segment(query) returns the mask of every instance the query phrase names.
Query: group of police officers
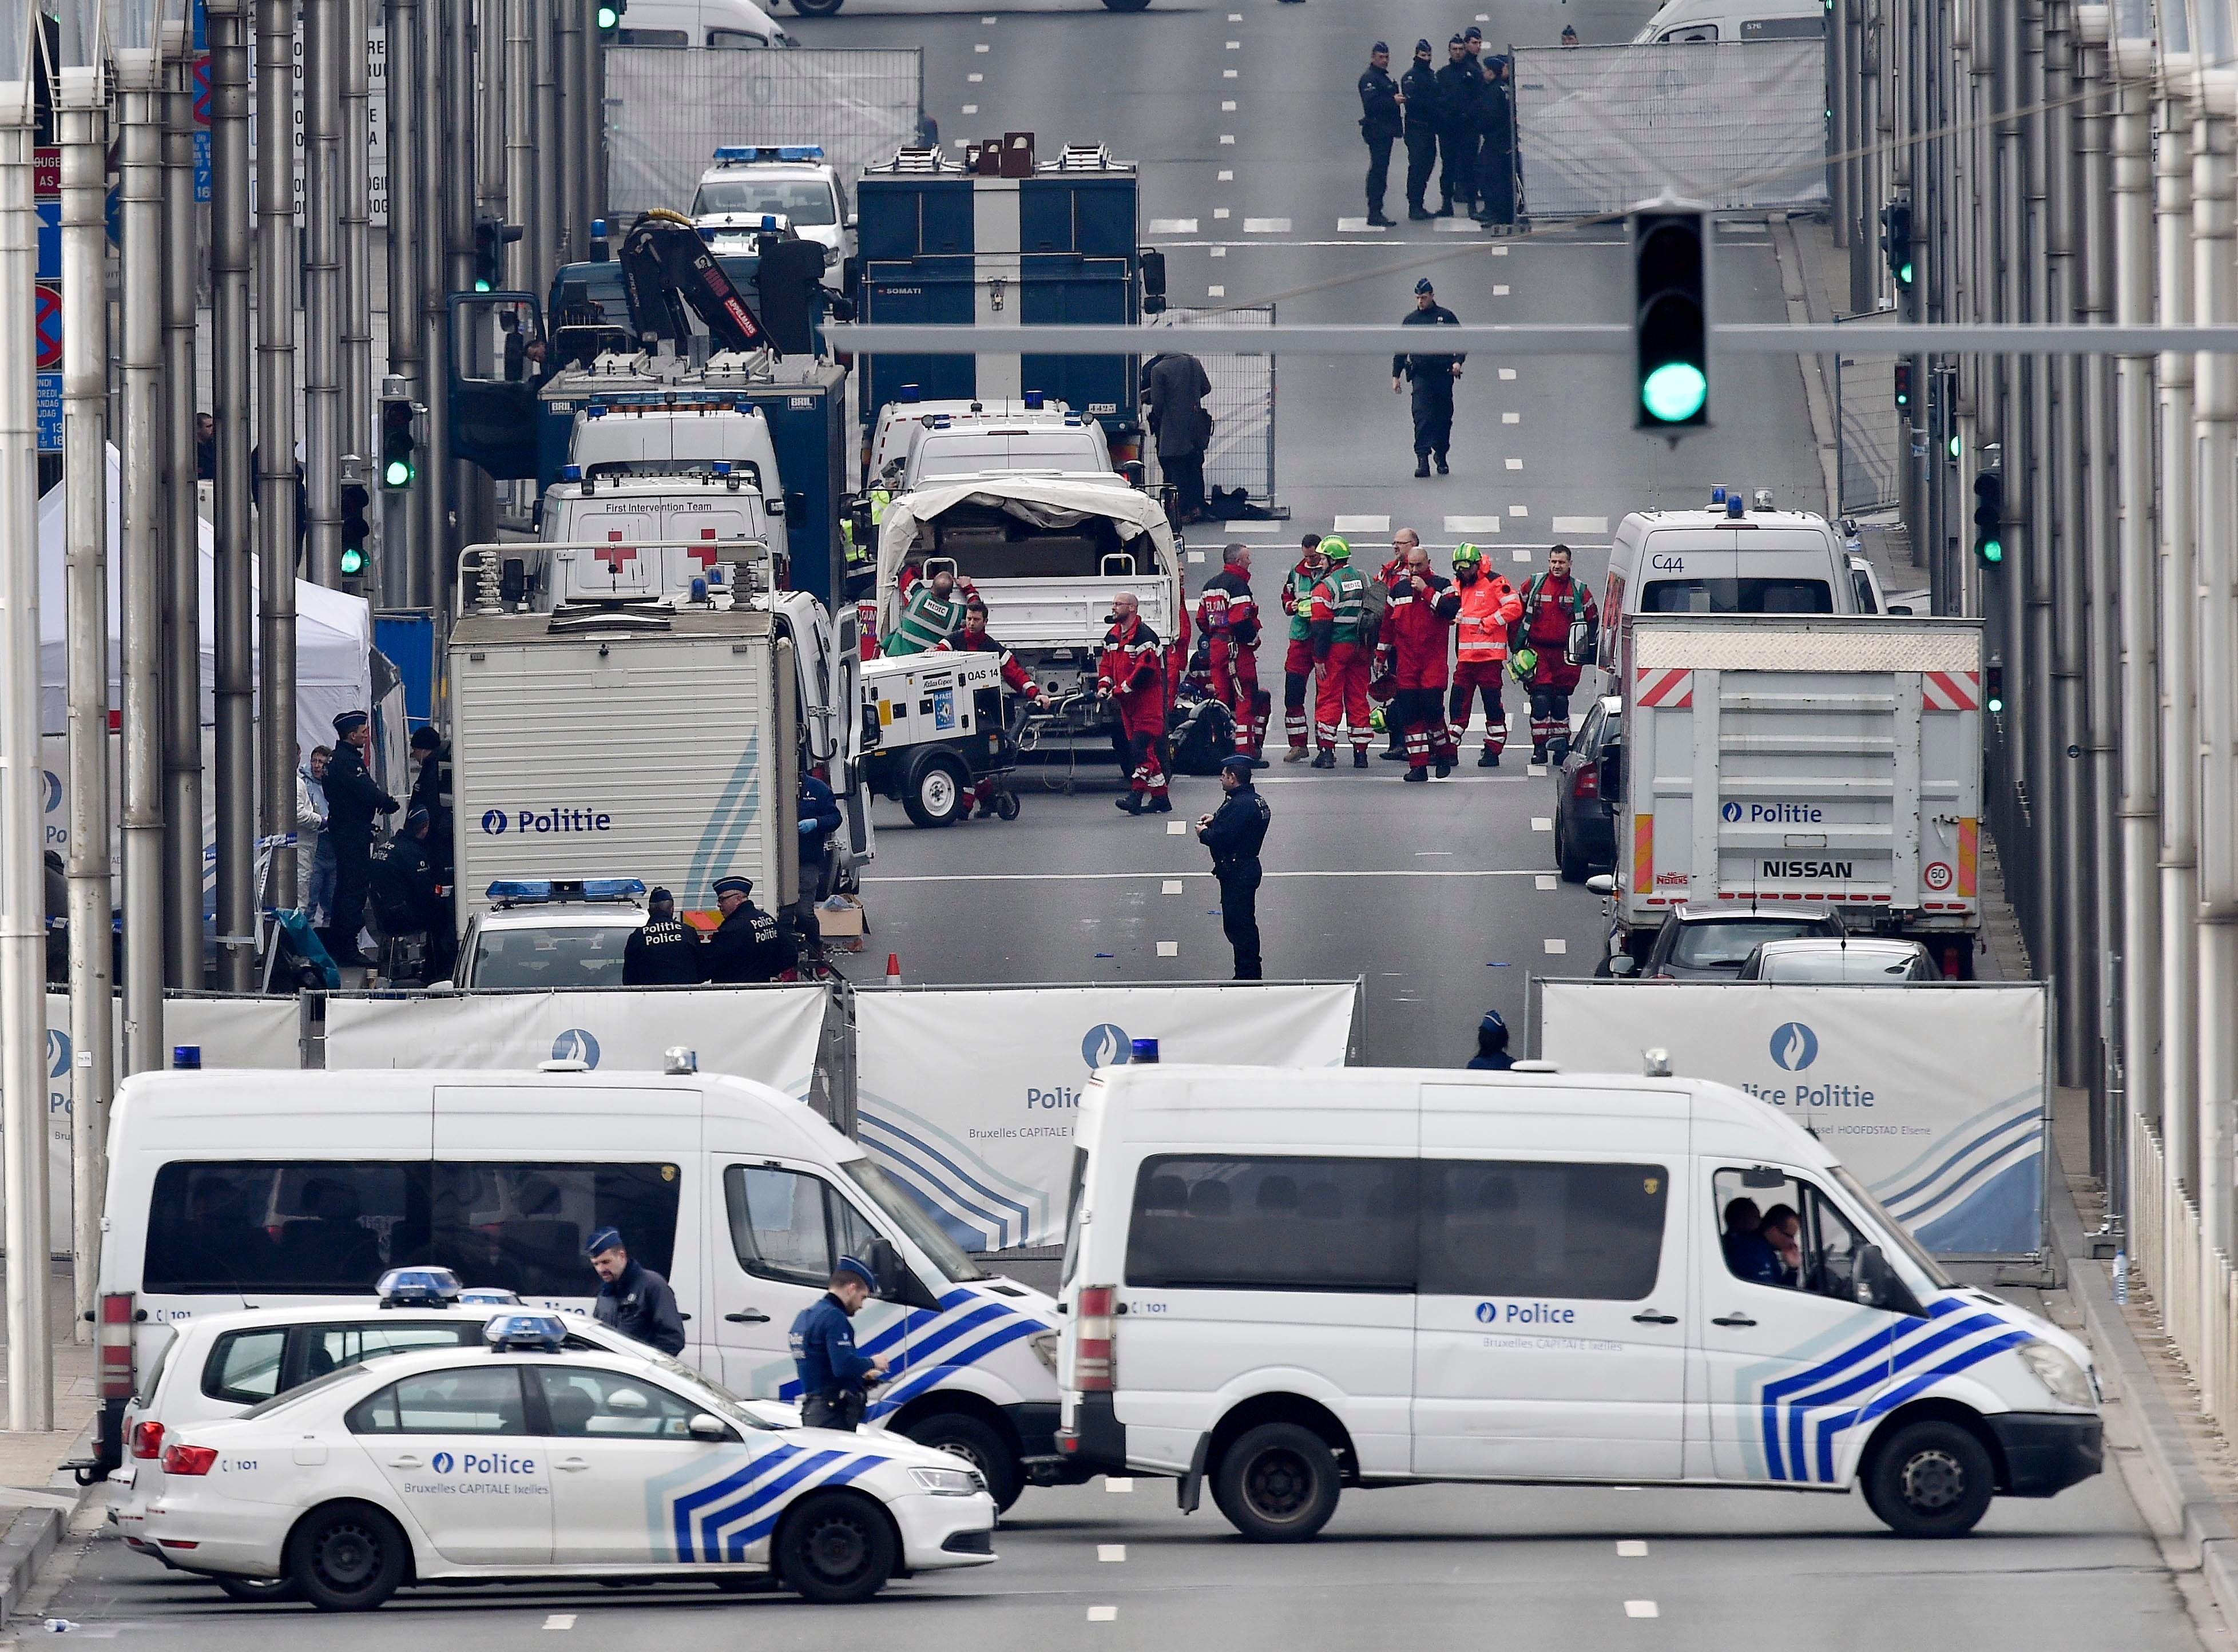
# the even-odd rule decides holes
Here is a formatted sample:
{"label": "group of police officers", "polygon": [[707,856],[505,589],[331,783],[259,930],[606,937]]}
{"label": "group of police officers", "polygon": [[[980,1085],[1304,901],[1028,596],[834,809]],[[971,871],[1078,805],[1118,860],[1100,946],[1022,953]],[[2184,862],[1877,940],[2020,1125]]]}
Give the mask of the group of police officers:
{"label": "group of police officers", "polygon": [[[1365,187],[1370,226],[1394,227],[1383,210],[1393,144],[1403,136],[1407,152],[1406,192],[1410,220],[1454,216],[1457,209],[1482,224],[1512,225],[1515,214],[1513,179],[1514,120],[1509,58],[1500,55],[1485,56],[1482,30],[1473,25],[1448,40],[1447,64],[1435,67],[1431,41],[1417,40],[1413,64],[1398,82],[1391,77],[1389,47],[1379,40],[1356,86],[1363,106],[1360,127],[1370,156]],[[1434,211],[1425,202],[1430,175],[1442,155],[1440,207]]]}

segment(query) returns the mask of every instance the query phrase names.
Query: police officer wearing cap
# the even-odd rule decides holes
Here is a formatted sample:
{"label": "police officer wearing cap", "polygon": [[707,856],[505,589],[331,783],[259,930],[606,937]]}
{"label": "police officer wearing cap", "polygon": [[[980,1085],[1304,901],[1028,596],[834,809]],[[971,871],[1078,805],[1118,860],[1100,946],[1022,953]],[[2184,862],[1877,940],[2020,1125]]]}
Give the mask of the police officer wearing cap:
{"label": "police officer wearing cap", "polygon": [[755,984],[773,981],[797,962],[797,946],[776,920],[751,902],[752,881],[739,876],[718,879],[713,886],[723,922],[706,943],[707,981],[712,984]]}
{"label": "police officer wearing cap", "polygon": [[1396,227],[1383,211],[1392,147],[1402,132],[1401,93],[1389,73],[1389,47],[1381,39],[1372,46],[1369,65],[1356,83],[1363,109],[1359,126],[1370,154],[1366,184],[1368,225],[1380,228]]}
{"label": "police officer wearing cap", "polygon": [[[1439,474],[1448,474],[1447,451],[1450,444],[1453,409],[1453,381],[1461,375],[1466,354],[1398,354],[1393,357],[1392,389],[1397,394],[1406,381],[1412,381],[1412,412],[1417,479],[1429,476],[1433,458]],[[1414,285],[1414,308],[1402,319],[1402,326],[1460,326],[1458,317],[1437,302],[1431,281],[1423,276]]]}
{"label": "police officer wearing cap", "polygon": [[600,1323],[672,1357],[681,1354],[686,1339],[674,1292],[665,1279],[630,1258],[618,1230],[608,1226],[592,1234],[585,1251],[602,1284],[593,1307],[593,1317]]}
{"label": "police officer wearing cap", "polygon": [[333,719],[338,739],[323,782],[328,803],[328,833],[334,845],[335,882],[328,928],[321,939],[335,964],[347,968],[362,967],[365,961],[356,945],[371,879],[374,828],[376,816],[395,813],[401,805],[372,778],[365,759],[371,740],[368,714],[351,710]]}
{"label": "police officer wearing cap", "polygon": [[843,1256],[833,1269],[825,1294],[800,1312],[790,1328],[789,1341],[801,1387],[803,1425],[852,1431],[865,1416],[868,1386],[885,1375],[888,1362],[884,1355],[864,1355],[855,1346],[851,1321],[876,1288],[875,1276],[865,1264],[851,1256]]}
{"label": "police officer wearing cap", "polygon": [[1222,927],[1235,953],[1235,981],[1261,980],[1262,967],[1260,935],[1255,915],[1255,899],[1262,875],[1259,854],[1271,821],[1271,810],[1254,785],[1254,761],[1248,754],[1237,754],[1222,760],[1220,776],[1225,797],[1218,810],[1198,817],[1197,835],[1210,854],[1222,895]]}
{"label": "police officer wearing cap", "polygon": [[1481,144],[1477,108],[1484,89],[1484,76],[1477,59],[1469,53],[1465,36],[1456,33],[1448,40],[1448,63],[1435,73],[1440,96],[1440,142],[1443,158],[1440,182],[1443,203],[1434,216],[1453,216],[1455,201],[1460,201],[1463,211],[1474,213],[1478,150]]}
{"label": "police officer wearing cap", "polygon": [[1406,189],[1410,221],[1427,221],[1436,215],[1426,208],[1425,192],[1435,164],[1442,101],[1435,74],[1431,43],[1427,38],[1417,40],[1413,64],[1400,80],[1400,99],[1404,109],[1404,136],[1407,155]]}
{"label": "police officer wearing cap", "polygon": [[706,946],[699,930],[676,915],[671,890],[658,887],[651,890],[646,923],[632,932],[626,943],[623,961],[623,984],[627,987],[700,984],[706,980]]}
{"label": "police officer wearing cap", "polygon": [[1480,1021],[1478,1031],[1479,1052],[1466,1065],[1467,1070],[1508,1071],[1514,1067],[1513,1057],[1508,1053],[1509,1030],[1502,1016],[1495,1010],[1487,1009]]}

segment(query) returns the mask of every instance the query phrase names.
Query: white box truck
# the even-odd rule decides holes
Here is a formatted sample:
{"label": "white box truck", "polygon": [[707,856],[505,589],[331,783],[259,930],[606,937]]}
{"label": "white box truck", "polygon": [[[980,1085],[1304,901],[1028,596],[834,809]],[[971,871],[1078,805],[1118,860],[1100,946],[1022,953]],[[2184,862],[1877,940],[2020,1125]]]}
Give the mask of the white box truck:
{"label": "white box truck", "polygon": [[1948,975],[1969,979],[1981,919],[1979,869],[1984,645],[1978,619],[1635,613],[1625,616],[1619,659],[1624,735],[1602,786],[1618,800],[1611,950],[1641,961],[1672,910],[1787,909],[1805,902],[1833,908],[1851,928],[1920,939]]}

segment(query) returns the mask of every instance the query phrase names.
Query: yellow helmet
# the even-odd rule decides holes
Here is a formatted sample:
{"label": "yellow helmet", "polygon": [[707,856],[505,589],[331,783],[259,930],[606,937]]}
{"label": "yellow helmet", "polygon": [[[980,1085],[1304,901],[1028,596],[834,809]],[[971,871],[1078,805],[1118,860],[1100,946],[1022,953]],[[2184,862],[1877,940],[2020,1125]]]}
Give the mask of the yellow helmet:
{"label": "yellow helmet", "polygon": [[1348,543],[1341,538],[1332,535],[1322,539],[1318,547],[1319,551],[1334,563],[1348,563],[1352,553]]}
{"label": "yellow helmet", "polygon": [[1479,565],[1482,559],[1482,554],[1477,546],[1471,543],[1464,543],[1456,546],[1452,556],[1453,565],[1457,569],[1466,566]]}

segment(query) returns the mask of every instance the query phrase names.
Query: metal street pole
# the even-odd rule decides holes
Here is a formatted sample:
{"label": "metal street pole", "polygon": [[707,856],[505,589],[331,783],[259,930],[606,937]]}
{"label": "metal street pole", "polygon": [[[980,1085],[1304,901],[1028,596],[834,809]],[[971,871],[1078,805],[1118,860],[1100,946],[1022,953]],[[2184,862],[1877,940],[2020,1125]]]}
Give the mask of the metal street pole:
{"label": "metal street pole", "polygon": [[294,828],[297,736],[295,727],[297,500],[295,466],[295,320],[298,307],[293,145],[279,136],[295,128],[293,0],[256,0],[257,119],[262,135],[257,169],[257,398],[259,619],[258,836],[270,854],[266,887],[272,906],[295,906],[296,856],[281,849]]}
{"label": "metal street pole", "polygon": [[447,380],[448,330],[445,297],[449,289],[447,213],[448,144],[453,139],[444,95],[448,29],[467,0],[420,0],[420,353],[423,368],[420,398],[426,408],[420,473],[411,491],[418,506],[414,605],[440,605],[443,565],[450,555],[448,399],[441,393]]}
{"label": "metal street pole", "polygon": [[[121,674],[122,693],[123,1072],[128,1074],[161,1067],[163,1037],[162,612],[167,585],[164,557],[162,345],[165,257],[163,216],[162,47],[158,0],[116,0],[113,23],[122,139],[120,198],[122,390],[122,400]],[[94,1305],[90,1279],[80,1285],[80,1312]]]}
{"label": "metal street pole", "polygon": [[197,477],[196,314],[200,281],[199,210],[194,197],[193,63],[182,24],[176,48],[169,46],[169,116],[165,134],[165,432],[169,481],[165,555],[167,609],[165,736],[165,836],[166,983],[175,988],[200,988],[203,983],[204,836],[201,691],[202,586]]}
{"label": "metal street pole", "polygon": [[[341,380],[341,446],[343,456],[359,458],[363,474],[372,473],[374,390],[370,243],[370,83],[366,48],[374,0],[340,0],[341,133],[340,136]],[[384,151],[388,149],[386,134],[381,135]]]}
{"label": "metal street pole", "polygon": [[[387,62],[387,129],[384,137],[389,159],[387,248],[388,374],[403,380],[406,393],[413,393],[420,380],[421,358],[421,200],[424,193],[419,116],[422,96],[420,0],[385,0]],[[379,492],[382,512],[378,587],[380,601],[387,607],[409,607],[424,601],[424,587],[414,584],[423,549],[416,509],[420,489],[382,489]],[[381,463],[378,435],[371,442],[372,469]]]}
{"label": "metal street pole", "polygon": [[505,143],[505,194],[507,220],[524,231],[506,255],[505,285],[534,291],[539,244],[545,232],[538,215],[539,198],[534,156],[536,76],[532,15],[544,0],[503,0],[507,25],[502,82]]}
{"label": "metal street pole", "polygon": [[303,204],[306,221],[303,300],[305,476],[308,577],[321,585],[338,588],[341,577],[341,458],[349,447],[342,426],[341,387],[341,150],[342,147],[341,61],[345,55],[362,56],[362,39],[348,43],[341,36],[341,0],[304,0]]}
{"label": "metal street pole", "polygon": [[533,149],[543,162],[532,168],[532,185],[534,192],[533,229],[523,238],[525,246],[533,243],[529,266],[531,291],[547,295],[556,274],[565,233],[563,144],[561,141],[561,89],[557,76],[557,37],[553,0],[526,0],[531,24],[533,69]]}
{"label": "metal street pole", "polygon": [[249,314],[248,0],[206,0],[211,94],[212,374],[216,437],[215,495],[214,638],[217,987],[242,994],[254,990],[256,957],[255,683],[251,548]]}
{"label": "metal street pole", "polygon": [[[451,24],[446,34],[445,106],[451,142],[444,194],[447,257],[440,296],[473,290],[474,235],[478,195],[475,30],[472,27],[472,0],[454,0]],[[433,456],[441,475],[451,512],[449,530],[434,570],[434,592],[437,607],[447,611],[455,556],[463,545],[494,536],[482,532],[480,504],[488,489],[478,469],[455,459],[445,387],[456,341],[452,336],[447,303],[443,313],[441,370],[431,375],[430,408],[443,406],[440,447]]]}
{"label": "metal street pole", "polygon": [[30,1264],[6,1268],[8,1428],[15,1431],[44,1431],[53,1425],[52,1358],[50,1323],[47,1032],[44,1012],[43,779],[41,756],[34,296],[38,221],[34,203],[33,76],[41,71],[32,52],[32,0],[0,0],[0,1091],[4,1091],[0,1153],[4,1161],[6,1254]]}
{"label": "metal street pole", "polygon": [[55,103],[61,155],[61,239],[64,326],[63,380],[69,840],[67,856],[72,1096],[74,1271],[80,1317],[94,1303],[102,1192],[101,1154],[114,1073],[111,797],[109,777],[108,445],[105,182],[108,132],[102,0],[66,0],[61,10]]}
{"label": "metal street pole", "polygon": [[560,103],[561,108],[559,160],[562,182],[560,235],[561,262],[579,261],[587,257],[589,202],[588,164],[591,140],[587,127],[591,117],[586,30],[588,0],[552,0],[555,7]]}

